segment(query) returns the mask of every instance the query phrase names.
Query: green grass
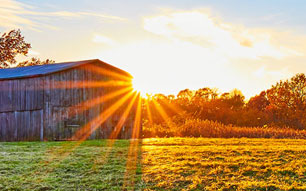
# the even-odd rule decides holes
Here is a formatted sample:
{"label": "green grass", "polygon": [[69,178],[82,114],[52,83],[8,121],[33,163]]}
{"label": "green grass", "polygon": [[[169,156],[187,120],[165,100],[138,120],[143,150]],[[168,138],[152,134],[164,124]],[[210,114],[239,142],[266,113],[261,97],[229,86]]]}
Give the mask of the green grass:
{"label": "green grass", "polygon": [[109,140],[84,141],[80,146],[77,142],[34,142],[0,143],[0,190],[137,190],[242,190],[306,190],[306,140],[292,139],[251,139],[243,138],[239,139],[197,138],[160,138],[158,139],[144,139],[141,144],[134,141],[124,140],[116,140],[112,146]]}
{"label": "green grass", "polygon": [[[113,147],[107,146],[107,140],[97,140],[93,141],[86,141],[76,148],[77,142],[31,142],[9,143],[0,143],[0,190],[122,190],[125,180],[124,178],[129,147],[129,140],[117,140]],[[137,189],[141,189],[137,182],[133,186]],[[140,172],[134,176],[141,176]],[[136,177],[136,181],[141,179]],[[127,184],[127,189],[130,189]]]}

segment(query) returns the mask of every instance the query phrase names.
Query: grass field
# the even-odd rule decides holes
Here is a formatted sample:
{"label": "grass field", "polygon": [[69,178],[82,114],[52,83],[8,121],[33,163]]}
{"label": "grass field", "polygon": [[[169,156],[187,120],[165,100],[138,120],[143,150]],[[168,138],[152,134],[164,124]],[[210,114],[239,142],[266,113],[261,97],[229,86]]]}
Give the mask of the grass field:
{"label": "grass field", "polygon": [[[0,190],[90,190],[121,190],[126,182],[126,188],[129,189],[129,180],[134,180],[129,176],[125,181],[125,172],[128,153],[129,155],[129,141],[125,140],[117,140],[112,147],[106,140],[100,140],[98,141],[86,141],[79,145],[78,142],[31,142],[9,143],[0,143]],[[133,175],[140,178],[134,181],[139,182],[141,176],[139,167]],[[139,185],[130,185],[138,189]]]}
{"label": "grass field", "polygon": [[162,139],[144,139],[139,145],[136,141],[120,140],[115,141],[113,146],[111,140],[84,141],[80,146],[77,142],[32,142],[10,143],[0,143],[0,190],[127,190],[232,190],[306,190],[306,140],[290,139],[229,139],[185,138],[166,138]]}
{"label": "grass field", "polygon": [[147,187],[151,189],[179,190],[183,189],[192,190],[231,190],[306,190],[306,140],[282,139],[217,139],[191,138],[187,139],[181,138],[169,139],[149,139],[143,141],[142,152],[142,179],[147,183]]}

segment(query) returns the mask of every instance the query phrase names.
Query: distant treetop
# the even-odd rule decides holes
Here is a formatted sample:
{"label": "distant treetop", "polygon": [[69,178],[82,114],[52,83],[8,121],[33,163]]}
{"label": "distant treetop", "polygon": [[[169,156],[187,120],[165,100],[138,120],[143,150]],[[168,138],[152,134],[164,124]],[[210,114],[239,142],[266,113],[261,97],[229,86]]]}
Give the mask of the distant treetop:
{"label": "distant treetop", "polygon": [[4,68],[19,67],[26,66],[41,65],[54,63],[54,61],[48,59],[44,61],[39,60],[41,59],[36,58],[32,58],[29,60],[21,62],[17,64],[16,56],[20,55],[27,56],[29,51],[31,47],[30,43],[25,42],[24,38],[25,37],[21,35],[21,31],[19,29],[17,30],[11,30],[10,32],[4,33],[0,36],[0,68]]}

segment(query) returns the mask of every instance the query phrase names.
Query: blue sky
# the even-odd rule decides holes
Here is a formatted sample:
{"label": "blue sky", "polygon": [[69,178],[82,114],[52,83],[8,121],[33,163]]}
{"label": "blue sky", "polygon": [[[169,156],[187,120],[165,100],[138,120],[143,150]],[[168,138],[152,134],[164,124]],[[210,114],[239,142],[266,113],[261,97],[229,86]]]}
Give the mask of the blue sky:
{"label": "blue sky", "polygon": [[185,88],[196,89],[207,86],[220,88],[220,92],[229,91],[234,88],[238,88],[248,97],[259,93],[281,79],[286,79],[299,72],[306,72],[306,11],[306,1],[298,0],[285,1],[281,0],[259,1],[234,0],[230,1],[176,0],[133,1],[69,0],[56,1],[52,0],[31,0],[27,1],[7,0],[0,0],[0,31],[4,32],[14,28],[20,28],[27,41],[31,43],[33,48],[30,56],[53,59],[57,62],[97,58],[126,70],[134,75],[136,84],[144,91],[155,93],[175,94],[180,90]]}

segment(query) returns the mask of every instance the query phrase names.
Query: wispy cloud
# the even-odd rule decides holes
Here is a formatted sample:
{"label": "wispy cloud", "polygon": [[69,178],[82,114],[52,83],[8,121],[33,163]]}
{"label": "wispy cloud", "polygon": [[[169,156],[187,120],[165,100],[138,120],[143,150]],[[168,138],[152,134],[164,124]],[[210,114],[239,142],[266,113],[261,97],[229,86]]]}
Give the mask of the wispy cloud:
{"label": "wispy cloud", "polygon": [[272,78],[272,79],[277,81],[281,79],[285,79],[291,77],[293,75],[288,69],[288,67],[283,68],[275,70],[269,70],[264,66],[262,66],[260,67],[252,73],[257,78],[262,78],[260,79],[268,78]]}
{"label": "wispy cloud", "polygon": [[100,18],[107,19],[122,21],[126,21],[128,19],[121,17],[115,16],[104,14],[97,13],[91,12],[78,12],[76,13],[82,16],[92,16]]}
{"label": "wispy cloud", "polygon": [[37,23],[35,23],[29,19],[20,16],[20,12],[21,13],[27,10],[25,9],[29,9],[33,8],[21,3],[11,0],[0,0],[0,26],[6,28],[15,28],[21,25],[25,25],[32,29],[37,27]]}
{"label": "wispy cloud", "polygon": [[[78,12],[60,11],[41,12],[35,10],[36,8],[32,6],[13,0],[0,0],[0,27],[7,28],[27,28],[38,31],[42,28],[56,29],[56,26],[46,24],[41,20],[37,22],[37,16],[49,17],[56,18],[72,18],[91,17],[95,17],[99,19],[113,20],[120,21],[124,21],[127,19],[111,15],[104,14],[92,12],[86,12],[82,11]],[[31,17],[36,15],[35,19]]]}
{"label": "wispy cloud", "polygon": [[99,43],[111,46],[113,46],[117,44],[114,40],[104,35],[99,34],[95,34],[93,37],[92,41],[96,43]]}

